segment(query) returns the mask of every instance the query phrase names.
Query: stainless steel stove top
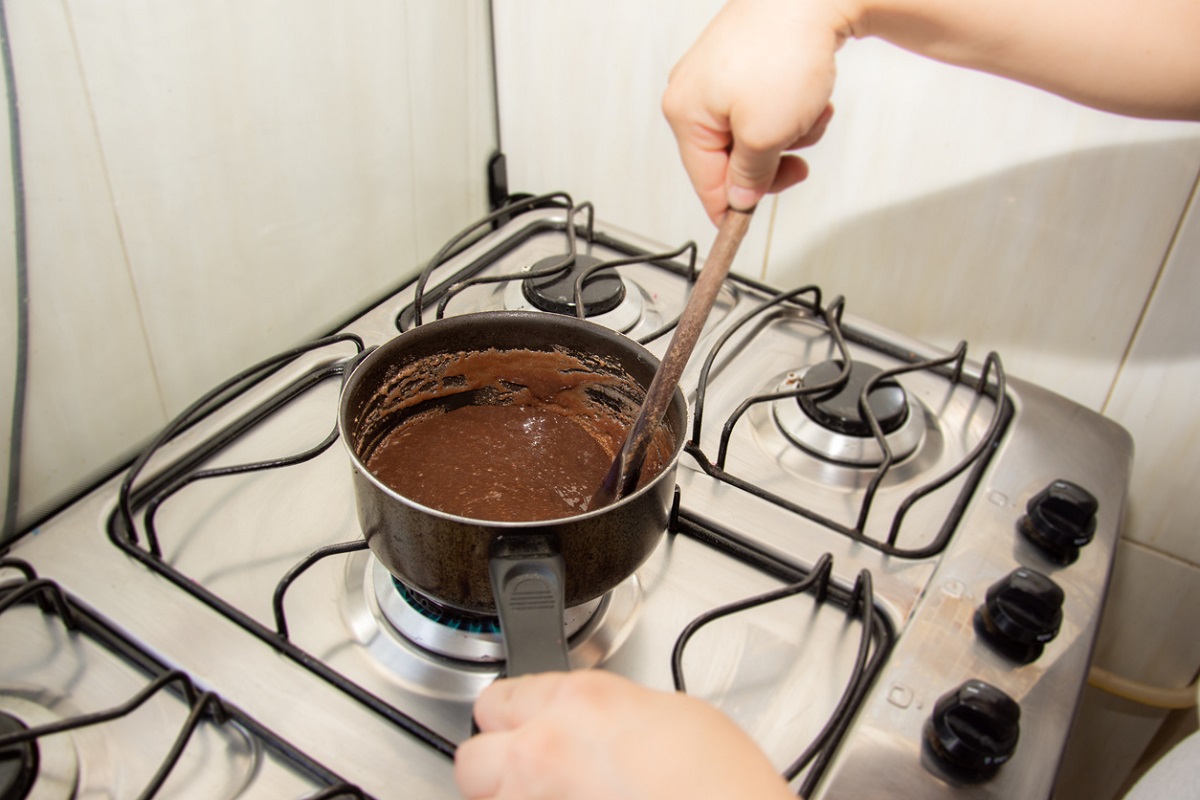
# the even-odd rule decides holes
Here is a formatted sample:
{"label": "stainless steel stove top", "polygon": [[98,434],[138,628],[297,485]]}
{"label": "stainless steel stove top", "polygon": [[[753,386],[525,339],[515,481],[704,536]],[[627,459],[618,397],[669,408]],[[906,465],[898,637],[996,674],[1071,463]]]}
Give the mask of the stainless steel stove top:
{"label": "stainless steel stove top", "polygon": [[[998,358],[940,352],[852,317],[852,305],[805,286],[787,295],[737,277],[728,282],[683,379],[693,423],[669,534],[646,564],[593,608],[575,611],[572,667],[609,669],[665,691],[681,684],[737,719],[803,793],[828,799],[897,792],[930,797],[1031,797],[1048,795],[1086,672],[1105,593],[1128,480],[1132,443],[1118,426],[1049,392],[1005,376]],[[496,633],[449,630],[419,619],[415,644],[392,621],[414,612],[361,542],[347,456],[332,441],[341,379],[357,349],[381,344],[416,323],[411,285],[347,325],[340,340],[321,343],[200,405],[134,474],[109,479],[16,543],[0,575],[9,596],[25,581],[14,560],[26,562],[133,645],[137,657],[80,655],[94,646],[26,603],[0,613],[0,659],[0,712],[31,697],[57,715],[105,709],[138,690],[103,677],[107,670],[144,678],[175,668],[235,712],[227,723],[207,713],[172,776],[210,770],[217,787],[171,776],[159,797],[455,796],[450,754],[469,731],[470,703],[501,667]],[[570,210],[558,205],[515,211],[494,230],[459,246],[421,281],[422,317],[571,302],[573,286],[539,287],[495,277],[546,272],[574,248],[585,265],[615,264],[620,278],[584,300],[605,306],[593,319],[627,332],[661,355],[695,272],[695,247],[674,250],[592,221],[589,206]],[[873,410],[851,435],[812,425],[801,405],[822,365],[835,371],[872,365],[859,379],[898,384],[884,432]],[[78,787],[114,785],[74,796],[127,796],[127,784],[108,777],[127,749],[105,725],[51,736],[78,752]],[[165,757],[190,701],[168,690],[153,701],[175,709],[139,732],[148,764],[128,770],[149,780]],[[682,642],[684,628],[720,607],[760,595],[777,598],[713,620]],[[1010,760],[1001,755],[1014,723],[1005,696],[1019,706],[1019,736]],[[1063,590],[1057,612],[1047,584]],[[566,220],[579,226],[572,246]]]}

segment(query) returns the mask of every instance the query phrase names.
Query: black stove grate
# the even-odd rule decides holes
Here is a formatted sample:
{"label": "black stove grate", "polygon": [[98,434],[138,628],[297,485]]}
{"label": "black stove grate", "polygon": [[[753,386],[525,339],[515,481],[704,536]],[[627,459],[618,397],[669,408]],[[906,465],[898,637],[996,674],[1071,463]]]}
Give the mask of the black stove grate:
{"label": "black stove grate", "polygon": [[[925,359],[869,337],[858,335],[842,326],[844,300],[840,296],[824,307],[820,288],[812,285],[774,295],[733,323],[714,344],[704,361],[694,406],[692,435],[685,448],[705,473],[754,496],[766,500],[889,555],[915,559],[936,555],[946,546],[1013,411],[1006,395],[1006,377],[998,354],[988,353],[981,374],[973,384],[964,376],[967,348],[961,341],[954,352],[942,358]],[[822,395],[841,386],[849,376],[853,363],[847,345],[848,340],[866,344],[903,362],[902,366],[878,372],[863,385],[858,408],[883,452],[883,461],[875,468],[863,495],[856,521],[848,526],[726,471],[730,441],[735,428],[753,406],[782,399]],[[996,400],[996,409],[985,434],[960,462],[909,494],[893,516],[887,537],[879,541],[866,535],[867,521],[880,485],[895,460],[880,423],[867,399],[877,386],[902,374],[926,369],[942,375],[952,383],[971,386],[975,392]],[[836,348],[842,372],[831,381],[781,392],[761,393],[746,398],[723,422],[715,461],[700,448],[705,418],[705,400],[714,363],[735,335],[775,311],[786,308],[796,310],[810,320],[823,322]],[[917,503],[970,469],[970,474],[937,535],[922,547],[906,547],[897,543],[906,514]]]}
{"label": "black stove grate", "polygon": [[[195,422],[188,414],[208,413],[214,398],[226,397],[228,385],[246,381],[247,375],[238,376],[212,392],[169,425],[130,470],[122,486],[120,501],[109,522],[109,538],[116,546],[266,643],[444,755],[453,756],[455,744],[405,713],[392,706],[291,642],[284,603],[287,591],[314,563],[368,548],[363,539],[322,546],[288,570],[275,587],[273,595],[274,631],[204,586],[193,576],[185,575],[165,559],[154,517],[168,500],[196,481],[226,478],[264,469],[285,469],[315,457],[336,441],[336,430],[319,446],[295,455],[218,469],[205,468],[205,463],[279,409],[296,400],[315,384],[347,374],[357,356],[315,369],[281,391],[264,404],[186,454],[143,484],[138,482],[139,473],[155,449]],[[678,494],[668,530],[673,534],[686,535],[790,585],[784,591],[811,591],[821,602],[831,602],[865,621],[862,654],[848,678],[843,698],[817,738],[794,760],[788,779],[809,767],[804,786],[814,787],[862,697],[882,665],[895,637],[884,613],[875,607],[869,592],[869,576],[850,589],[840,588],[832,579],[827,555],[813,571],[766,553],[720,531],[710,529],[680,511]],[[318,342],[303,352],[347,341],[339,339]],[[142,541],[135,518],[142,512]],[[277,358],[259,367],[274,368]],[[294,350],[279,359],[295,358]],[[687,642],[683,639],[676,647],[681,650]],[[771,600],[753,599],[751,605]]]}
{"label": "black stove grate", "polygon": [[[315,563],[367,549],[363,539],[321,546],[286,571],[277,582],[272,595],[273,629],[166,561],[156,520],[160,509],[192,484],[266,470],[287,469],[317,457],[338,441],[336,428],[314,448],[276,458],[217,468],[207,466],[213,458],[276,412],[326,380],[344,380],[367,349],[358,336],[343,334],[325,338],[265,361],[218,386],[172,421],[130,468],[120,488],[117,507],[108,523],[109,538],[116,546],[275,649],[443,755],[453,756],[456,744],[370,692],[293,643],[285,610],[287,592]],[[810,569],[762,549],[736,535],[714,529],[680,510],[678,496],[669,527],[671,534],[688,536],[785,583],[782,594],[810,592],[822,603],[832,603],[863,622],[862,644],[842,697],[820,733],[793,762],[786,777],[793,779],[805,771],[802,793],[816,786],[858,705],[886,659],[895,636],[886,614],[874,605],[869,572],[861,575],[852,588],[834,582],[828,554]],[[695,281],[696,246],[692,243],[667,253],[650,254],[594,232],[590,203],[575,207],[567,195],[557,194],[524,201],[529,208],[550,203],[565,209],[568,223],[543,220],[527,228],[511,245],[549,230],[563,234],[567,249],[562,262],[540,271],[548,275],[571,266],[578,234],[629,257],[600,262],[578,272],[575,285],[577,308],[586,282],[595,272],[628,264],[650,264]],[[142,476],[147,464],[167,443],[239,394],[242,390],[300,356],[350,344],[356,354],[318,365],[151,476]],[[449,257],[460,253],[491,224],[494,214],[457,236],[436,256],[416,283],[413,303],[395,317],[398,331],[421,323],[423,310],[443,315],[449,303],[467,287],[481,283],[530,278],[530,272],[496,277],[477,274],[496,256],[493,251],[427,293],[424,288],[433,270]],[[822,310],[819,289],[807,287],[775,298],[766,307],[787,303],[819,313],[831,321],[830,329],[849,365],[840,319],[841,300]],[[692,443],[688,451],[712,473],[731,484],[754,491],[723,471],[723,455],[713,464]],[[676,643],[677,662],[693,630],[707,623],[707,615],[694,621]],[[775,595],[749,599],[738,610],[769,602]],[[702,396],[695,409],[696,442],[703,416]],[[642,341],[654,339],[673,328],[674,320]],[[678,686],[683,689],[683,673],[676,663]],[[807,293],[816,298],[810,305],[799,298]],[[581,212],[586,218],[581,226],[573,221]],[[1002,371],[997,393],[1003,397]],[[508,216],[523,207],[503,209]],[[937,368],[923,363],[912,368]]]}
{"label": "black stove grate", "polygon": [[159,692],[168,692],[185,703],[190,710],[188,716],[150,782],[138,796],[144,800],[154,797],[169,777],[199,725],[206,721],[221,725],[235,725],[275,752],[314,783],[323,787],[303,800],[328,800],[352,797],[366,800],[368,795],[287,743],[214,692],[200,689],[185,672],[169,668],[134,643],[109,622],[88,608],[51,580],[40,578],[29,564],[18,559],[4,558],[0,560],[0,570],[8,569],[22,574],[19,579],[0,583],[0,615],[19,605],[35,603],[44,615],[56,618],[65,630],[87,637],[118,658],[147,676],[147,683],[125,702],[114,707],[0,735],[0,750],[35,742],[43,737],[110,722],[128,716]]}
{"label": "black stove grate", "polygon": [[[395,320],[396,329],[401,332],[422,324],[426,311],[433,309],[437,319],[443,318],[450,302],[470,287],[491,284],[554,280],[575,271],[572,308],[579,319],[587,318],[586,288],[594,282],[604,281],[618,268],[636,265],[652,266],[682,276],[691,284],[696,280],[697,245],[692,240],[673,250],[660,253],[649,253],[597,232],[594,227],[594,209],[591,203],[575,204],[569,195],[561,192],[523,199],[494,212],[455,234],[430,261],[415,281],[412,304],[401,310]],[[433,272],[484,234],[498,221],[520,212],[543,207],[562,208],[568,223],[543,219],[468,264],[434,288],[427,285]],[[534,237],[548,232],[562,232],[564,239],[564,251],[560,257],[543,259],[530,270],[504,274],[480,274],[499,258]],[[603,245],[626,256],[621,258],[591,262],[579,269],[578,239],[581,227],[574,220],[580,214],[586,215],[581,234],[586,242]],[[637,340],[640,344],[648,344],[675,329],[679,315]],[[678,263],[680,258],[686,258],[686,265]]]}
{"label": "black stove grate", "polygon": [[880,673],[895,642],[896,632],[887,613],[875,603],[871,572],[862,569],[853,587],[846,587],[833,579],[833,560],[829,554],[822,555],[812,567],[808,568],[751,540],[726,532],[718,532],[700,520],[680,510],[678,501],[673,512],[672,531],[688,535],[736,558],[752,564],[787,584],[779,589],[714,609],[688,623],[673,646],[672,673],[677,690],[686,691],[682,662],[684,651],[690,638],[698,629],[719,618],[741,612],[804,592],[810,592],[821,603],[831,603],[845,610],[849,618],[862,619],[863,631],[855,664],[836,707],[817,736],[783,773],[790,782],[808,768],[799,788],[799,796],[808,797],[819,783],[860,703]]}
{"label": "black stove grate", "polygon": [[[317,447],[280,458],[208,470],[202,465],[271,415],[325,380],[345,378],[367,350],[359,336],[343,334],[327,337],[269,358],[229,379],[198,400],[167,425],[129,469],[121,485],[116,508],[109,521],[109,539],[122,550],[269,645],[441,753],[451,756],[455,744],[426,726],[369,693],[290,641],[284,606],[286,591],[310,566],[331,555],[366,549],[365,541],[334,544],[315,551],[282,576],[272,595],[277,629],[272,630],[172,566],[164,558],[154,517],[165,501],[199,480],[223,478],[270,469],[281,469],[308,461],[328,449],[338,438],[336,427]],[[161,447],[233,397],[236,391],[302,355],[346,343],[352,344],[357,355],[314,368],[263,403],[142,484],[137,477]],[[141,510],[146,544],[142,546],[136,521],[136,513]]]}
{"label": "black stove grate", "polygon": [[[972,382],[964,373],[968,348],[964,341],[944,358],[927,359],[842,324],[845,301],[839,296],[825,307],[820,288],[812,285],[781,293],[742,276],[730,275],[730,281],[772,296],[733,324],[712,347],[705,362],[694,408],[693,434],[685,449],[708,475],[890,555],[914,560],[938,554],[946,546],[999,438],[1013,414],[1006,392],[1006,377],[998,353],[987,354],[980,376]],[[875,376],[863,388],[863,398],[898,375],[920,370],[932,371],[996,400],[996,411],[982,440],[956,465],[910,493],[892,519],[887,535],[879,540],[866,535],[867,523],[879,486],[896,461],[879,420],[864,401],[862,417],[884,452],[884,460],[876,466],[862,499],[857,519],[851,524],[836,521],[725,470],[732,431],[752,406],[781,399],[820,395],[844,383],[853,365],[846,341],[861,344],[898,359],[904,365]],[[501,209],[460,231],[433,257],[415,283],[413,303],[396,315],[396,329],[401,332],[422,323],[425,310],[435,309],[441,319],[452,299],[473,285],[552,278],[570,271],[577,258],[577,237],[630,255],[626,258],[604,261],[578,272],[574,286],[576,316],[585,318],[583,294],[585,286],[599,271],[634,264],[649,264],[685,277],[690,285],[696,278],[697,246],[691,241],[673,251],[652,255],[594,231],[594,209],[589,202],[576,206],[568,194],[554,193],[523,199]],[[844,368],[835,380],[786,392],[763,393],[749,397],[723,422],[716,458],[712,458],[700,448],[705,395],[714,361],[735,335],[780,309],[791,309],[823,323],[836,346]],[[426,289],[433,272],[488,231],[497,221],[533,208],[562,208],[570,224],[543,219],[467,265],[432,289]],[[936,536],[928,544],[910,548],[899,541],[901,528],[909,509],[968,470],[969,476]],[[550,230],[564,233],[564,249],[559,259],[543,258],[537,270],[498,275],[480,274],[496,260],[529,239]],[[678,317],[638,342],[645,345],[675,328]],[[586,215],[582,225],[573,222],[578,214]],[[686,266],[675,260],[686,255]]]}
{"label": "black stove grate", "polygon": [[[884,614],[876,615],[871,573],[864,569],[847,595],[844,591],[838,596],[849,617],[863,619],[863,630],[854,667],[834,711],[811,743],[782,773],[790,782],[819,760],[819,767],[808,774],[800,788],[800,796],[808,796],[816,785],[854,710],[884,663],[892,642],[893,634]],[[694,619],[685,627],[674,645],[672,657],[672,674],[677,691],[687,692],[682,658],[688,642],[699,629],[715,620],[810,591],[820,603],[831,600],[832,558],[825,553],[807,573],[795,565],[785,571],[795,580],[783,587],[716,608]]]}

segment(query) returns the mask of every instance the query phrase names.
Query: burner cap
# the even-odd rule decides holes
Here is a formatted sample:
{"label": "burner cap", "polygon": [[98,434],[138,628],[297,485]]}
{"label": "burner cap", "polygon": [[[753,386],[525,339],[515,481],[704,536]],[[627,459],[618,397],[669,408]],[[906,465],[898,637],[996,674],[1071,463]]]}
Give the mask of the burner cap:
{"label": "burner cap", "polygon": [[[19,744],[0,752],[0,798],[19,800],[28,796],[36,779],[38,772],[39,753],[36,740]],[[29,729],[26,725],[13,715],[0,710],[0,735],[6,735]]]}
{"label": "burner cap", "polygon": [[[867,419],[860,413],[859,400],[863,388],[868,381],[883,371],[866,363],[854,362],[851,366],[848,380],[841,388],[824,394],[804,395],[797,398],[801,407],[809,417],[827,429],[850,436],[869,437],[873,435]],[[889,377],[875,384],[868,398],[869,407],[885,435],[899,429],[908,417],[908,404],[904,389]],[[843,368],[843,361],[831,360],[815,365],[805,374],[800,384],[807,386],[820,385],[837,379]]]}
{"label": "burner cap", "polygon": [[[546,277],[525,279],[522,283],[522,290],[526,299],[537,308],[544,311],[573,316],[576,312],[574,289],[578,274],[602,262],[597,258],[585,255],[576,255],[574,264],[568,269]],[[626,296],[625,284],[615,271],[605,270],[591,276],[583,288],[583,299],[586,317],[591,317],[606,313],[618,307]],[[531,268],[535,271],[545,270],[561,260],[562,256],[552,256],[539,261]]]}

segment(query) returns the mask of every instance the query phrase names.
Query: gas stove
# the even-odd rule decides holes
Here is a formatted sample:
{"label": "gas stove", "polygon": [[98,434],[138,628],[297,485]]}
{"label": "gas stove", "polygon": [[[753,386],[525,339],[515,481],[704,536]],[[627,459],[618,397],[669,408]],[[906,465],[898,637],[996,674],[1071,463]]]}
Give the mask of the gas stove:
{"label": "gas stove", "polygon": [[[653,688],[689,691],[725,711],[752,736],[802,796],[1048,797],[1090,661],[1127,490],[1132,444],[1122,428],[1056,395],[1006,375],[999,355],[939,350],[853,317],[852,303],[808,285],[783,292],[736,275],[727,280],[683,378],[690,427],[666,535],[645,564],[604,597],[565,613],[571,666],[612,670]],[[27,797],[453,797],[452,752],[470,733],[472,699],[503,670],[504,647],[495,619],[448,612],[400,585],[369,553],[356,518],[348,455],[334,444],[340,386],[363,352],[436,317],[510,308],[584,315],[663,353],[701,264],[696,244],[668,248],[595,220],[592,207],[558,194],[518,200],[454,238],[416,279],[339,330],[233,377],[181,414],[128,469],[97,486],[9,547],[0,568],[0,729],[0,796]]]}

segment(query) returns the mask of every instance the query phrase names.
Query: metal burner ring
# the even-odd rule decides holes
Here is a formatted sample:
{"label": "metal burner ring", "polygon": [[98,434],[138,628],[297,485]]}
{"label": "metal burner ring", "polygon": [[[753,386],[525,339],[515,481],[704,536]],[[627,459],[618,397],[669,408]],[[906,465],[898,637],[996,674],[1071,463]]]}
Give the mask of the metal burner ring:
{"label": "metal burner ring", "polygon": [[[787,397],[772,402],[772,411],[780,430],[789,440],[809,453],[837,463],[862,467],[877,466],[883,462],[884,451],[874,436],[858,437],[830,430],[808,416],[802,408],[796,397]],[[900,427],[884,436],[895,460],[903,459],[915,451],[925,434],[925,415],[918,401],[906,390],[907,415]],[[793,391],[798,388],[809,367],[799,372],[789,372],[776,389],[780,392]]]}
{"label": "metal burner ring", "polygon": [[[475,631],[452,627],[442,624],[419,611],[402,596],[393,583],[392,576],[380,562],[372,558],[371,578],[376,600],[385,618],[399,633],[418,646],[431,652],[451,658],[479,663],[491,663],[504,661],[506,656],[502,635],[498,632],[483,630]],[[605,598],[601,597],[565,610],[564,617],[565,636],[569,638],[583,628],[598,610]]]}

